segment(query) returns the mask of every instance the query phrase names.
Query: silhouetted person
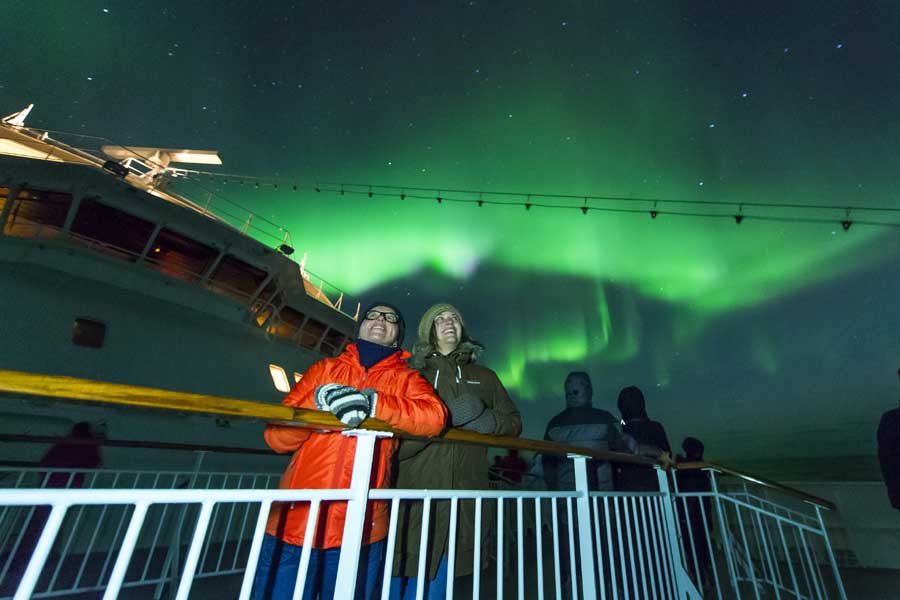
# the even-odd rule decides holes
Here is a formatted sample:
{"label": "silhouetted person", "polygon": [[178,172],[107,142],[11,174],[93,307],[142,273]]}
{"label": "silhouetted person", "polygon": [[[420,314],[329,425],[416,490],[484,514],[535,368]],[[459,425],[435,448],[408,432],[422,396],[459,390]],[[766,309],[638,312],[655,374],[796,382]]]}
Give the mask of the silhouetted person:
{"label": "silhouetted person", "polygon": [[[881,418],[877,433],[879,462],[891,504],[895,509],[900,510],[900,408],[895,408],[884,413]],[[897,375],[900,376],[900,368]]]}
{"label": "silhouetted person", "polygon": [[[56,469],[91,469],[98,468],[101,464],[100,447],[100,439],[94,433],[89,422],[79,422],[74,425],[68,437],[55,444],[49,449],[40,462],[41,466]],[[84,481],[84,473],[72,473],[55,471],[50,473],[44,487],[51,488],[81,488]]]}
{"label": "silhouetted person", "polygon": [[[625,440],[615,417],[608,411],[594,407],[592,403],[593,390],[591,380],[586,372],[570,372],[565,381],[565,400],[566,408],[551,419],[546,428],[544,439],[557,443],[577,446],[596,451],[633,451]],[[544,476],[549,490],[573,490],[575,485],[575,475],[572,459],[550,454],[542,456]],[[588,473],[590,487],[594,490],[609,491],[613,489],[612,465],[605,461],[590,461]]]}
{"label": "silhouetted person", "polygon": [[[88,422],[80,422],[75,424],[69,434],[51,447],[42,458],[39,464],[52,470],[42,474],[40,488],[80,488],[84,485],[85,474],[77,470],[100,468],[101,464],[100,447],[101,441]],[[51,511],[50,506],[40,505],[34,508],[25,526],[19,546],[15,553],[7,577],[0,588],[4,590],[10,589],[8,584],[12,585],[12,591],[18,585],[42,533]]]}
{"label": "silhouetted person", "polygon": [[[701,581],[697,584],[705,588],[712,583],[712,564],[707,541],[712,531],[712,508],[711,497],[702,497],[702,511],[699,497],[691,497],[677,503],[681,525],[682,541],[687,564],[687,570],[691,578],[695,576],[693,561],[695,553]],[[710,492],[712,488],[708,472],[698,469],[685,469],[676,471],[679,492]],[[698,438],[688,437],[682,441],[683,455],[678,455],[678,462],[703,462],[704,445]]]}
{"label": "silhouetted person", "polygon": [[[624,432],[633,438],[638,445],[637,453],[643,456],[656,458],[663,452],[671,454],[671,448],[665,430],[659,422],[651,420],[647,415],[644,396],[637,386],[629,386],[620,391],[617,404],[622,417]],[[622,463],[618,465],[618,475],[617,487],[622,490],[633,491],[659,491],[656,471],[651,466]]]}
{"label": "silhouetted person", "polygon": [[501,478],[515,484],[521,483],[523,475],[529,468],[528,464],[519,454],[518,449],[509,449],[506,455],[501,458],[495,457],[494,467],[498,470]]}

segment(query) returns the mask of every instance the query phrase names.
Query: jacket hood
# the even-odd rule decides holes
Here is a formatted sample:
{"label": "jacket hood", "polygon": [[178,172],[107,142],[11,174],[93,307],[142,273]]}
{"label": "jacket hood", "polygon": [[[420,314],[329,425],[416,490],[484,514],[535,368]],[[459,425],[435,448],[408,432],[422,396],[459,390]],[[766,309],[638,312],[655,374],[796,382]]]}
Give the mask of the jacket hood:
{"label": "jacket hood", "polygon": [[[469,363],[474,363],[484,351],[484,347],[478,342],[467,337],[464,331],[463,339],[454,351],[448,355],[448,359],[456,364],[462,365]],[[414,345],[412,352],[410,364],[413,368],[418,369],[424,368],[426,359],[438,352],[435,346],[429,341],[424,342],[420,341]]]}
{"label": "jacket hood", "polygon": [[629,386],[620,391],[617,404],[623,420],[628,421],[633,419],[648,418],[646,411],[644,397],[640,389],[635,386]]}

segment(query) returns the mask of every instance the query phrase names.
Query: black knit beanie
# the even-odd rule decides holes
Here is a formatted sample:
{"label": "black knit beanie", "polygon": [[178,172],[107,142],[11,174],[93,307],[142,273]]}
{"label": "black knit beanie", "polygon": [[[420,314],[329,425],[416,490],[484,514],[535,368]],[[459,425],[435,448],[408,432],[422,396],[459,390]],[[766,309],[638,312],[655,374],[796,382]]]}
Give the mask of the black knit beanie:
{"label": "black knit beanie", "polygon": [[358,339],[361,325],[367,313],[378,305],[392,309],[399,316],[397,340],[396,340],[397,348],[401,348],[405,334],[405,321],[402,312],[392,303],[381,301],[372,302],[363,310],[359,314],[354,333],[354,339]]}

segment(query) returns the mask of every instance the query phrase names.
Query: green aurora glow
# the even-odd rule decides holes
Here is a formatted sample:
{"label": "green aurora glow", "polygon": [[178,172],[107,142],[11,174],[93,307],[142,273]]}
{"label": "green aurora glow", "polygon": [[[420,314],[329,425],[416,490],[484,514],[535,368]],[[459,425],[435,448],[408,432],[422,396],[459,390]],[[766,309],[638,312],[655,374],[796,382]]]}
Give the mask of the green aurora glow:
{"label": "green aurora glow", "polygon": [[[673,436],[697,432],[720,457],[735,439],[749,455],[781,446],[754,440],[747,423],[769,420],[778,439],[788,440],[796,422],[781,418],[791,401],[801,405],[807,431],[854,431],[829,438],[833,453],[872,447],[860,434],[890,397],[889,377],[900,351],[897,338],[898,229],[857,224],[844,233],[841,209],[816,213],[830,223],[766,222],[752,216],[799,217],[802,211],[745,208],[746,221],[609,213],[467,205],[311,192],[314,181],[347,181],[386,185],[713,201],[896,207],[900,164],[896,102],[900,94],[900,8],[887,4],[851,8],[839,3],[716,5],[691,4],[489,3],[360,6],[345,12],[329,3],[307,3],[296,9],[198,2],[183,6],[88,1],[57,7],[16,0],[6,10],[13,27],[0,43],[5,60],[0,103],[7,113],[35,101],[33,125],[107,135],[125,144],[219,148],[229,171],[300,183],[299,192],[217,185],[218,192],[287,227],[310,269],[351,294],[396,298],[413,316],[433,300],[456,301],[488,348],[486,358],[526,412],[526,434],[539,437],[549,416],[561,408],[561,385],[568,369],[586,369],[593,375],[599,403],[611,409],[618,387],[639,382]],[[801,453],[811,445],[792,441]]]}

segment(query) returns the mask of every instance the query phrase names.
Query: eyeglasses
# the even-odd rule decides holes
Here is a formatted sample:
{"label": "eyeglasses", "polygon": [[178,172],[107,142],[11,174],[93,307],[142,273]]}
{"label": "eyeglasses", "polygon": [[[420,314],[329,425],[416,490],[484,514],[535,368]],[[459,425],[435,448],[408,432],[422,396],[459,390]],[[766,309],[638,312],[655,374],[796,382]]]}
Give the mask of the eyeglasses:
{"label": "eyeglasses", "polygon": [[399,315],[393,312],[385,312],[377,310],[369,310],[365,315],[365,320],[377,320],[381,315],[386,322],[394,324],[399,323],[400,319]]}

